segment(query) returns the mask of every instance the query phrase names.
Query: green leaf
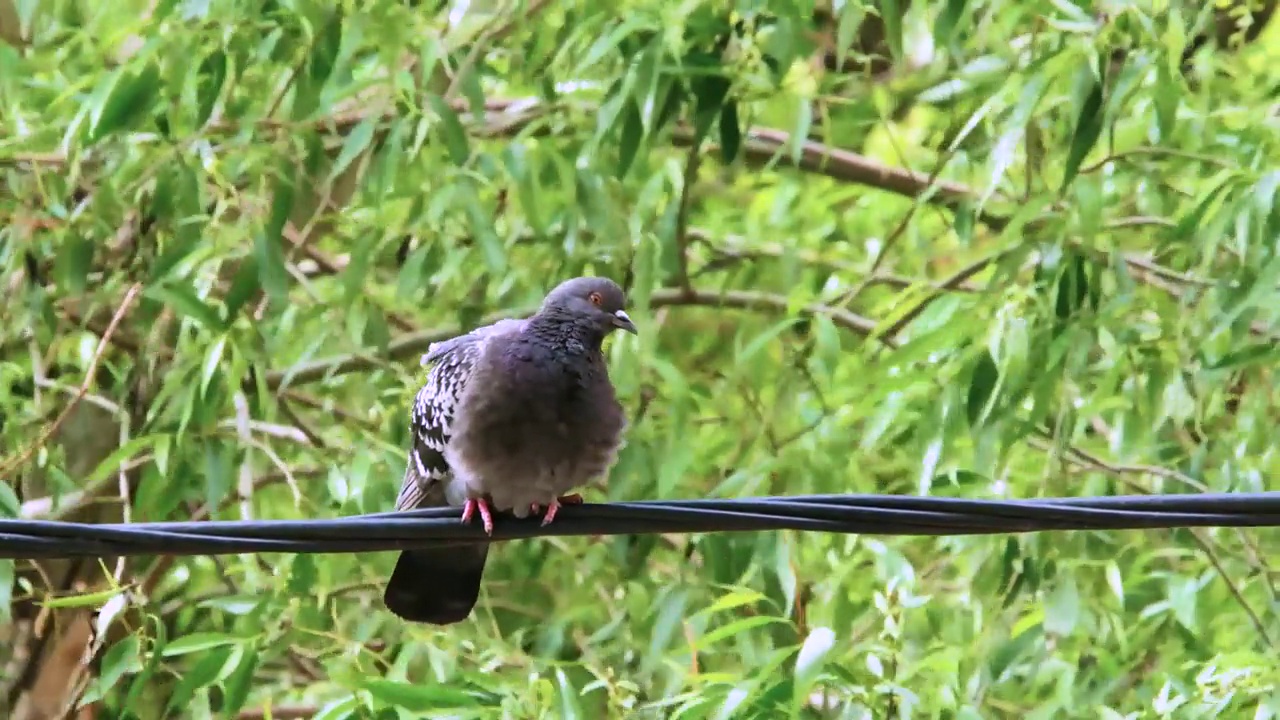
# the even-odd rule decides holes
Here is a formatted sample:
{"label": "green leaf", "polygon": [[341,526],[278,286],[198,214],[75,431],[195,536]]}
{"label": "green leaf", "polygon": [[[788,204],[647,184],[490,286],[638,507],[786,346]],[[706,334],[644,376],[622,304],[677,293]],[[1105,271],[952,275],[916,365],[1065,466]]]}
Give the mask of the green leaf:
{"label": "green leaf", "polygon": [[261,609],[266,600],[265,596],[247,595],[215,597],[201,601],[198,606],[204,608],[213,608],[232,615],[241,616],[247,615],[257,610]]}
{"label": "green leaf", "polygon": [[364,297],[364,289],[367,277],[374,258],[374,252],[363,252],[361,253],[353,253],[347,267],[342,270],[340,274],[344,293],[347,300],[354,301]]}
{"label": "green leaf", "polygon": [[840,6],[836,34],[836,67],[843,68],[849,52],[858,36],[859,31],[868,18],[867,7],[861,3],[844,3]]}
{"label": "green leaf", "polygon": [[215,331],[223,328],[223,321],[216,309],[197,297],[193,288],[184,283],[171,282],[160,285],[152,285],[143,290],[143,296],[164,304],[182,316],[194,320],[206,330]]}
{"label": "green leaf", "polygon": [[378,144],[368,171],[365,175],[368,191],[373,197],[386,198],[394,191],[406,168],[407,158],[406,143],[413,124],[407,117],[392,122],[384,140]]}
{"label": "green leaf", "polygon": [[1167,62],[1157,64],[1156,85],[1151,94],[1156,114],[1157,126],[1159,133],[1158,142],[1167,142],[1173,137],[1174,127],[1177,120],[1177,109],[1183,94],[1183,85],[1179,75],[1170,67],[1171,63],[1177,62],[1177,58],[1169,58]]}
{"label": "green leaf", "polygon": [[619,143],[619,155],[617,175],[620,178],[625,177],[635,159],[643,137],[643,122],[639,110],[630,98],[624,98],[622,110],[622,125]]}
{"label": "green leaf", "polygon": [[328,177],[330,183],[348,169],[351,163],[367,150],[371,143],[380,120],[380,116],[371,116],[362,120],[347,134],[341,149],[330,170]]}
{"label": "green leaf", "polygon": [[305,64],[297,80],[291,111],[292,118],[296,121],[305,120],[320,108],[320,99],[325,86],[334,70],[341,45],[344,22],[341,6],[330,6],[329,12],[318,24],[318,31],[306,47],[307,52]]}
{"label": "green leaf", "polygon": [[223,356],[228,338],[226,334],[221,334],[210,348],[207,354],[202,368],[201,379],[201,391],[206,393],[212,379],[218,371],[222,363]]}
{"label": "green leaf", "polygon": [[72,231],[66,238],[57,255],[56,262],[56,271],[58,276],[70,292],[78,294],[85,292],[87,285],[87,277],[93,265],[95,245],[82,234]]}
{"label": "green leaf", "polygon": [[720,75],[694,76],[690,84],[695,99],[694,144],[700,143],[707,135],[714,122],[719,118],[722,105],[731,86],[730,80]]}
{"label": "green leaf", "polygon": [[462,74],[460,89],[463,95],[468,101],[469,109],[473,115],[475,122],[484,123],[486,116],[485,96],[479,73],[475,72],[466,72]]}
{"label": "green leaf", "polygon": [[945,0],[945,5],[935,20],[933,29],[934,41],[940,47],[949,47],[955,37],[966,11],[966,0]]}
{"label": "green leaf", "polygon": [[973,369],[969,386],[966,406],[969,423],[971,427],[978,427],[989,411],[1000,376],[999,371],[994,359],[989,352],[983,351],[978,357]]}
{"label": "green leaf", "polygon": [[[146,653],[146,658],[142,668],[132,679],[122,704],[122,708],[127,709],[135,706],[136,701],[149,689],[155,687],[151,681],[163,660],[162,655],[157,652]],[[147,629],[151,630],[152,648],[163,648],[167,643],[167,636],[166,624],[162,618],[151,615],[147,622]]]}
{"label": "green leaf", "polygon": [[1059,277],[1055,303],[1055,313],[1058,319],[1064,321],[1070,319],[1082,308],[1090,297],[1090,285],[1086,265],[1087,261],[1080,255],[1073,252],[1067,259],[1063,271]]}
{"label": "green leaf", "polygon": [[441,96],[429,93],[427,100],[440,121],[441,131],[451,159],[455,165],[462,166],[466,165],[471,156],[467,135],[457,115]]}
{"label": "green leaf", "polygon": [[988,656],[987,668],[994,681],[1001,682],[1005,680],[1004,673],[1018,660],[1031,652],[1043,642],[1043,631],[1041,627],[1037,626],[1019,633],[1009,641],[999,644]]}
{"label": "green leaf", "polygon": [[152,111],[160,88],[160,78],[158,68],[151,62],[143,62],[140,69],[118,71],[108,82],[108,90],[101,102],[90,114],[90,125],[87,140],[91,145],[114,133],[131,129],[143,117]]}
{"label": "green leaf", "polygon": [[228,59],[225,52],[220,48],[205,57],[198,70],[196,127],[203,127],[210,117],[221,93],[228,74]]}
{"label": "green leaf", "polygon": [[879,10],[884,26],[884,37],[894,60],[901,60],[904,56],[903,14],[905,3],[901,3],[897,0],[879,0]]}
{"label": "green leaf", "polygon": [[194,697],[197,690],[207,687],[218,681],[235,659],[233,655],[239,650],[239,646],[216,646],[206,649],[205,654],[197,659],[191,667],[187,668],[174,689],[167,705],[167,709],[183,707]]}
{"label": "green leaf", "polygon": [[678,113],[686,98],[686,92],[684,86],[677,82],[672,82],[667,85],[665,92],[659,92],[658,97],[662,99],[652,120],[651,132],[656,133],[666,126],[673,118],[677,117]]}
{"label": "green leaf", "polygon": [[440,685],[426,685],[415,683],[406,683],[380,679],[362,679],[358,686],[368,692],[376,699],[385,705],[407,709],[416,712],[425,712],[429,710],[457,709],[496,706],[495,698],[484,692],[462,690],[452,686]]}
{"label": "green leaf", "polygon": [[373,348],[380,353],[387,352],[391,339],[391,335],[387,320],[386,312],[379,307],[366,302],[366,312],[364,330],[361,340],[364,346]]}
{"label": "green leaf", "polygon": [[557,691],[560,701],[559,710],[557,716],[566,720],[575,720],[584,716],[584,712],[578,700],[579,691],[575,688],[562,668],[555,668],[555,675]]}
{"label": "green leaf", "polygon": [[242,638],[214,632],[197,632],[178,638],[164,647],[161,653],[163,657],[174,657],[235,644],[243,642]]}
{"label": "green leaf", "polygon": [[671,644],[681,626],[688,602],[688,592],[677,588],[669,588],[654,602],[656,614],[650,630],[648,650],[641,662],[643,670],[650,670],[660,665],[667,649]]}
{"label": "green leaf", "polygon": [[146,449],[152,448],[158,443],[167,441],[167,434],[160,433],[134,437],[113,451],[94,468],[82,481],[82,487],[94,487],[108,476],[117,472],[122,464],[132,459]]}
{"label": "green leaf", "polygon": [[360,706],[359,698],[354,694],[330,701],[321,707],[312,720],[347,720],[348,718],[361,717],[354,713]]}
{"label": "green leaf", "polygon": [[282,246],[284,226],[292,209],[294,193],[293,182],[283,177],[279,177],[274,187],[271,219],[261,232],[254,235],[254,254],[259,273],[259,283],[274,303],[283,303],[287,298],[289,279]]}
{"label": "green leaf", "polygon": [[528,165],[528,157],[525,145],[517,141],[508,143],[502,154],[505,165],[516,187],[517,198],[521,209],[536,235],[541,236],[547,231],[543,214],[544,210],[539,202],[539,196],[537,176]]}
{"label": "green leaf", "polygon": [[699,649],[710,648],[723,640],[743,634],[750,630],[772,624],[790,624],[786,619],[768,616],[753,616],[734,621],[703,635],[697,642]]}
{"label": "green leaf", "polygon": [[41,601],[41,606],[49,608],[87,607],[96,607],[102,605],[112,598],[125,591],[120,588],[111,588],[95,592],[47,598]]}
{"label": "green leaf", "polygon": [[796,120],[795,125],[792,129],[788,141],[789,155],[792,162],[798,164],[800,163],[812,124],[813,118],[813,105],[807,98],[797,98],[795,107],[796,113]]}
{"label": "green leaf", "polygon": [[1045,601],[1044,628],[1046,632],[1064,636],[1072,634],[1078,625],[1080,614],[1080,596],[1074,579],[1070,574],[1058,575],[1053,590]]}
{"label": "green leaf", "polygon": [[746,589],[732,592],[722,596],[714,603],[700,612],[700,614],[712,614],[741,607],[747,605],[755,605],[765,600],[765,596],[757,591]]}
{"label": "green leaf", "polygon": [[0,517],[11,518],[18,518],[21,513],[21,502],[11,486],[0,478]]}
{"label": "green leaf", "polygon": [[1226,353],[1216,361],[1206,366],[1206,370],[1226,370],[1259,365],[1272,366],[1280,356],[1280,347],[1268,342],[1248,345],[1242,348]]}
{"label": "green leaf", "polygon": [[729,164],[735,160],[741,147],[741,131],[736,101],[727,101],[722,106],[719,121],[721,158],[724,163]]}
{"label": "green leaf", "polygon": [[1177,622],[1189,631],[1196,632],[1200,630],[1197,622],[1200,586],[1200,581],[1194,577],[1172,577],[1169,581],[1169,597],[1168,604]]}
{"label": "green leaf", "polygon": [[589,49],[577,66],[579,70],[585,72],[599,63],[605,56],[619,47],[624,39],[629,36],[642,26],[644,21],[638,18],[629,18],[619,23],[607,34],[599,33],[596,40]]}
{"label": "green leaf", "polygon": [[294,557],[291,564],[287,583],[284,589],[285,593],[291,596],[314,596],[318,573],[314,557],[309,554],[299,554]]}
{"label": "green leaf", "polygon": [[244,707],[249,693],[253,686],[253,676],[259,665],[259,654],[257,650],[248,646],[244,646],[244,651],[238,664],[226,679],[221,711],[230,717],[234,717]]}
{"label": "green leaf", "polygon": [[494,230],[494,217],[482,207],[474,185],[469,182],[460,183],[459,196],[468,219],[470,228],[482,252],[488,270],[499,275],[505,271],[507,261],[505,246]]}
{"label": "green leaf", "polygon": [[[8,558],[0,558],[0,624],[6,624],[12,621],[12,591],[14,586],[15,572],[15,561]],[[0,482],[0,488],[7,486]]]}
{"label": "green leaf", "polygon": [[102,656],[97,676],[79,701],[81,707],[97,702],[106,696],[109,691],[116,686],[125,675],[138,672],[143,667],[140,642],[137,634],[129,634],[112,645]]}
{"label": "green leaf", "polygon": [[262,288],[261,281],[260,266],[257,253],[241,257],[239,265],[223,300],[225,307],[225,321],[221,326],[223,330],[228,329],[234,322],[243,306]]}
{"label": "green leaf", "polygon": [[1084,98],[1076,118],[1075,128],[1068,151],[1061,188],[1064,192],[1075,178],[1084,159],[1097,142],[1103,127],[1103,84],[1094,71],[1092,63],[1085,61],[1077,72],[1077,84],[1085,88],[1083,94]]}
{"label": "green leaf", "polygon": [[1247,310],[1261,306],[1274,296],[1275,288],[1280,282],[1280,253],[1268,261],[1257,275],[1247,286],[1248,291],[1238,296],[1238,300],[1231,302],[1215,320],[1212,330],[1208,333],[1210,337],[1222,332],[1236,321]]}
{"label": "green leaf", "polygon": [[1202,191],[1198,202],[1178,220],[1174,233],[1177,237],[1189,239],[1195,235],[1197,230],[1201,229],[1207,219],[1219,205],[1225,201],[1225,197],[1240,181],[1240,174],[1234,170],[1224,170],[1217,174],[1215,181],[1205,183],[1208,187],[1207,191]]}

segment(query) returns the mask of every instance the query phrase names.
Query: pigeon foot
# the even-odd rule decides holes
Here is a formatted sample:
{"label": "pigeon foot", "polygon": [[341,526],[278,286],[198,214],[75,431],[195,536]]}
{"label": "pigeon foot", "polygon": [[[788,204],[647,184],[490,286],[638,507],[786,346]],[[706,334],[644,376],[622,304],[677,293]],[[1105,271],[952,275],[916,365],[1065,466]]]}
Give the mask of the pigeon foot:
{"label": "pigeon foot", "polygon": [[493,521],[490,509],[487,502],[484,498],[467,499],[463,507],[462,520],[464,524],[469,522],[478,509],[484,530],[488,535],[492,535],[493,531]]}
{"label": "pigeon foot", "polygon": [[[552,501],[548,506],[542,522],[542,526],[546,526],[553,521],[560,507],[564,505],[582,504],[584,498],[579,494],[575,493],[568,495],[562,496]],[[539,509],[539,505],[534,505],[533,508],[536,513]]]}

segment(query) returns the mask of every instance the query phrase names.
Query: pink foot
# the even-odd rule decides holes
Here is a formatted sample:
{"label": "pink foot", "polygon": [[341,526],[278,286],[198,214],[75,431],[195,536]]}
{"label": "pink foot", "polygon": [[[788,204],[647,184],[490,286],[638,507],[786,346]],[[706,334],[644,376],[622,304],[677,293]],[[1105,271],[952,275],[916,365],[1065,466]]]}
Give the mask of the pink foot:
{"label": "pink foot", "polygon": [[[553,521],[559,509],[562,505],[582,504],[583,500],[581,494],[573,494],[562,496],[557,499],[552,501],[548,506],[542,522],[543,527],[547,525]],[[532,507],[536,513],[539,507],[535,505]]]}
{"label": "pink foot", "polygon": [[477,509],[481,518],[483,527],[487,535],[492,535],[493,529],[493,522],[490,510],[487,501],[483,498],[476,499],[468,499],[464,505],[462,516],[462,521],[464,524],[469,522]]}
{"label": "pink foot", "polygon": [[559,500],[553,500],[548,506],[542,522],[542,526],[545,526],[552,522],[560,506]]}

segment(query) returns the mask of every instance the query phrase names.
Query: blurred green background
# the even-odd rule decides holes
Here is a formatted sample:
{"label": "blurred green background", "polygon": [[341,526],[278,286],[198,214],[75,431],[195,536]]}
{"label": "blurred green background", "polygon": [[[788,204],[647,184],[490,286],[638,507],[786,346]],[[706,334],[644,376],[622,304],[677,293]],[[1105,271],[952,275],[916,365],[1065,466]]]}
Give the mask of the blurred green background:
{"label": "blurred green background", "polygon": [[[585,490],[588,501],[846,492],[1012,498],[1267,489],[1276,469],[1273,365],[1280,354],[1280,21],[1267,24],[1276,2],[1006,0],[494,2],[425,3],[286,0],[0,0],[0,516],[88,521],[336,517],[391,509],[406,459],[407,413],[427,344],[495,318],[526,313],[564,277],[605,274],[626,285],[640,336],[609,340],[611,371],[632,421],[629,442],[607,483]],[[0,561],[0,716],[16,718],[1021,718],[1273,718],[1280,710],[1275,531],[1206,529],[923,539],[779,533],[552,539],[503,543],[492,552],[479,606],[467,622],[446,629],[402,624],[382,608],[380,592],[395,554]]]}

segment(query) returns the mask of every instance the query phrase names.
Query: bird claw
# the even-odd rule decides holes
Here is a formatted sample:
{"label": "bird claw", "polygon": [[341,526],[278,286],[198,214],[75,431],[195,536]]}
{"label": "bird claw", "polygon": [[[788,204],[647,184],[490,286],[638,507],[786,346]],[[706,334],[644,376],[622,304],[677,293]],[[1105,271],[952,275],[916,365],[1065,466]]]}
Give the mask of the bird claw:
{"label": "bird claw", "polygon": [[558,511],[560,504],[558,500],[553,500],[547,507],[541,526],[545,526],[552,522]]}
{"label": "bird claw", "polygon": [[476,511],[478,510],[484,530],[488,535],[492,535],[493,531],[493,521],[491,513],[486,500],[481,498],[467,500],[463,507],[462,520],[464,524],[468,523],[471,519]]}
{"label": "bird claw", "polygon": [[[573,493],[575,494],[565,495],[553,500],[548,506],[542,522],[542,526],[546,526],[554,520],[560,507],[564,505],[569,505],[582,504],[583,500],[581,494]],[[535,504],[533,507],[534,512],[538,512],[539,506]]]}

